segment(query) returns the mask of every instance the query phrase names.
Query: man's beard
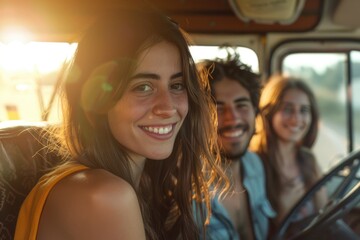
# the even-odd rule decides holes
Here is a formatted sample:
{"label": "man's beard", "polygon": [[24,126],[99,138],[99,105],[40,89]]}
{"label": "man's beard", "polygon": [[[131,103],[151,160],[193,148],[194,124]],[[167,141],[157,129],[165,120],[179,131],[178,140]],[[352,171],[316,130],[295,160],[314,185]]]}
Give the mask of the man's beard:
{"label": "man's beard", "polygon": [[[221,155],[227,159],[232,161],[236,161],[240,159],[247,151],[248,147],[250,143],[251,138],[247,140],[247,141],[242,147],[241,151],[233,154],[231,150],[227,150],[223,147],[221,151]],[[244,128],[244,131],[251,131],[249,125],[240,125],[240,124],[234,127],[228,126],[227,126],[220,129],[218,131],[219,134],[222,134],[222,132],[232,129],[234,129],[242,127]],[[236,143],[234,144],[238,144],[240,143]],[[253,132],[254,134],[254,131]]]}
{"label": "man's beard", "polygon": [[224,149],[222,149],[221,154],[222,156],[231,161],[236,161],[240,159],[246,152],[249,144],[249,140],[245,147],[243,147],[242,151],[234,154],[230,153],[232,152],[227,151]]}

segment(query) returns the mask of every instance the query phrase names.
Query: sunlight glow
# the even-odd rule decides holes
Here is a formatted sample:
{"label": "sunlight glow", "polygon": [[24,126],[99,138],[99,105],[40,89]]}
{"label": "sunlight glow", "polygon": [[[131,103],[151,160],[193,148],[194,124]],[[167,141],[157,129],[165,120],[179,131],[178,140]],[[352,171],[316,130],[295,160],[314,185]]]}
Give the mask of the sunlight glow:
{"label": "sunlight glow", "polygon": [[[61,122],[61,112],[57,105],[59,101],[57,94],[52,101],[55,88],[58,78],[60,72],[63,68],[64,64],[69,62],[77,47],[76,43],[71,44],[62,42],[24,42],[19,40],[19,36],[13,36],[17,40],[8,41],[0,42],[0,121],[19,119],[30,121],[42,121],[44,113],[51,106],[50,114],[47,119],[49,122]],[[10,110],[5,106],[14,106]],[[53,100],[55,102],[50,104]]]}
{"label": "sunlight glow", "polygon": [[76,48],[76,44],[61,43],[37,42],[30,42],[25,44],[19,41],[13,41],[7,44],[0,44],[0,68],[2,71],[13,72],[32,72],[34,71],[43,74],[55,71],[60,68],[64,61],[66,59],[73,54]]}
{"label": "sunlight glow", "polygon": [[2,38],[6,43],[9,42],[15,42],[13,41],[22,42],[27,42],[30,37],[30,34],[26,31],[25,30],[14,27],[13,28],[9,28],[3,31],[3,35]]}
{"label": "sunlight glow", "polygon": [[29,84],[24,83],[20,83],[15,86],[16,90],[21,91],[26,91],[30,89],[31,89],[31,85]]}

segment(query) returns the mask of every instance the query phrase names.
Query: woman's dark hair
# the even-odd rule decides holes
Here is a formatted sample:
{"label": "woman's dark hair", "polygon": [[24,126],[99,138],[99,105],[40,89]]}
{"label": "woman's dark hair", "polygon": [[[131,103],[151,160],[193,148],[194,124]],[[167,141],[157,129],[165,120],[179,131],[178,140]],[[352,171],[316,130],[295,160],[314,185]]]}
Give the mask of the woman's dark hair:
{"label": "woman's dark hair", "polygon": [[156,44],[165,41],[175,45],[180,53],[183,75],[188,96],[189,111],[177,136],[172,154],[167,158],[161,161],[147,159],[137,192],[142,212],[147,239],[196,239],[198,232],[192,213],[191,201],[193,197],[199,202],[207,202],[206,206],[210,206],[209,191],[209,186],[220,186],[226,178],[219,166],[220,162],[216,130],[216,110],[209,93],[210,89],[207,82],[198,75],[195,64],[189,51],[186,35],[175,22],[155,10],[147,8],[130,9],[119,10],[109,13],[98,20],[90,27],[78,44],[78,48],[74,60],[64,87],[64,127],[63,131],[64,147],[70,154],[70,162],[79,162],[91,168],[102,168],[122,178],[131,184],[135,189],[130,167],[130,159],[126,151],[113,136],[107,120],[107,113],[122,96],[129,82],[130,77],[137,68],[139,55]]}

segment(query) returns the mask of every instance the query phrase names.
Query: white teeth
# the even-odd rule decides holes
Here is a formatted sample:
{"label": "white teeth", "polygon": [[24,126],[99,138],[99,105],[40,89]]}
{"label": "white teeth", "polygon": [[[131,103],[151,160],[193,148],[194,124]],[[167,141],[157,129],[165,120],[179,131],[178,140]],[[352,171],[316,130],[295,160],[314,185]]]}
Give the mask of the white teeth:
{"label": "white teeth", "polygon": [[172,129],[172,125],[168,125],[170,126],[162,127],[144,127],[142,128],[146,130],[146,131],[158,134],[168,134]]}

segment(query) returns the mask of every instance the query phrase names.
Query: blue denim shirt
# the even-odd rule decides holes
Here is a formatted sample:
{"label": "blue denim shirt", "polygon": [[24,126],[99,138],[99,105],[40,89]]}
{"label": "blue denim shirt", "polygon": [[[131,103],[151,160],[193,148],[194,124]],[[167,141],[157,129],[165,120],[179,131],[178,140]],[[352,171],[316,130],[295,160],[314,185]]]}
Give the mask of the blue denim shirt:
{"label": "blue denim shirt", "polygon": [[242,181],[243,185],[246,190],[248,198],[250,205],[252,221],[256,239],[261,240],[266,239],[268,233],[269,227],[269,218],[273,218],[276,216],[276,212],[273,209],[267,197],[266,192],[266,186],[265,184],[266,178],[263,165],[261,160],[256,153],[247,152],[241,159],[242,171]]}
{"label": "blue denim shirt", "polygon": [[[265,240],[267,237],[269,226],[269,218],[272,218],[276,216],[275,212],[272,208],[266,195],[265,176],[263,165],[259,157],[255,154],[247,151],[241,159],[242,171],[242,182],[246,191],[251,211],[252,225],[254,230],[255,236],[257,240]],[[239,239],[238,234],[225,207],[218,201],[218,197],[217,196],[211,200],[212,212],[209,225],[207,226],[206,239],[209,240],[232,240]],[[199,224],[201,222],[194,206],[194,214]],[[200,239],[204,239],[202,235],[201,235]]]}
{"label": "blue denim shirt", "polygon": [[206,229],[206,238],[204,238],[203,234],[203,230],[201,222],[200,214],[196,212],[195,205],[193,205],[193,209],[196,220],[199,226],[200,232],[200,239],[202,240],[207,239],[205,240],[238,240],[239,238],[237,231],[236,231],[226,210],[220,202],[219,202],[217,197],[212,198],[211,202],[212,214],[210,219],[210,223]]}

